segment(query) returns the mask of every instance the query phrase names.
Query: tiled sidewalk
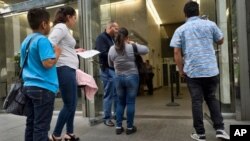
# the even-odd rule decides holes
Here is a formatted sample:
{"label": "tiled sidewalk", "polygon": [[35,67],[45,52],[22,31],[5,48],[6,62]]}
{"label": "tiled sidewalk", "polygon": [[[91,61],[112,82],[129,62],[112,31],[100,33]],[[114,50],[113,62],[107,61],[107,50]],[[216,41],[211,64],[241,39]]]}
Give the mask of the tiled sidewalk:
{"label": "tiled sidewalk", "polygon": [[[138,130],[135,134],[127,135],[124,133],[120,135],[115,135],[115,127],[108,127],[101,123],[94,126],[90,126],[88,118],[81,117],[81,112],[77,112],[75,120],[75,133],[80,137],[81,141],[193,141],[190,137],[190,133],[193,132],[192,124],[191,101],[186,89],[185,87],[181,89],[182,96],[181,94],[182,99],[175,99],[176,104],[177,102],[181,106],[172,107],[166,106],[170,101],[170,89],[164,87],[155,91],[153,96],[144,95],[137,98],[136,109],[135,126],[137,126]],[[24,141],[25,117],[16,116],[8,114],[0,113],[0,141]],[[206,131],[207,141],[218,141],[215,137],[215,132],[210,123],[205,119],[204,120]],[[250,124],[250,122],[242,122],[227,119],[225,122],[225,127],[227,132],[229,133],[229,124]],[[55,112],[52,120],[50,133],[53,131],[57,117],[58,112]],[[124,126],[126,129],[126,124],[124,120]]]}
{"label": "tiled sidewalk", "polygon": [[[76,116],[75,121],[75,132],[81,139],[81,141],[104,141],[102,140],[109,141],[143,141],[192,141],[189,135],[193,131],[192,126],[192,119],[178,118],[180,119],[152,118],[146,118],[136,117],[135,122],[136,127],[137,126],[138,130],[135,134],[127,135],[124,133],[120,135],[115,135],[115,127],[108,127],[103,124],[102,123],[94,126],[89,126],[88,118],[84,118],[80,116]],[[17,116],[5,114],[0,114],[0,141],[23,141],[25,125],[25,118]],[[207,137],[207,141],[218,141],[215,137],[215,133],[211,125],[205,120],[206,133]],[[250,124],[250,122],[239,122],[232,120],[225,120],[226,126],[226,130],[229,131],[229,124]],[[55,123],[57,116],[53,116],[52,124],[51,125],[51,129],[54,129]]]}

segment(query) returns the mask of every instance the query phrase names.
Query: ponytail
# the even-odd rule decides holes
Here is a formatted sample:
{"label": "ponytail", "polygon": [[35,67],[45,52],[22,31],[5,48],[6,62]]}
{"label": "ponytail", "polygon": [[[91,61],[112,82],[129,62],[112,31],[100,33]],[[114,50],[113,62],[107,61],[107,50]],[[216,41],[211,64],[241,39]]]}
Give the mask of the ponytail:
{"label": "ponytail", "polygon": [[125,48],[125,41],[128,36],[128,30],[125,28],[123,27],[119,29],[118,34],[115,41],[115,50],[116,50],[118,54],[122,54],[123,55],[125,51],[124,52]]}
{"label": "ponytail", "polygon": [[69,16],[73,16],[77,14],[76,13],[75,9],[69,6],[67,6],[65,7],[59,8],[57,12],[56,11],[55,19],[53,23],[53,27],[54,26],[59,23],[66,23],[68,19],[67,18],[68,14]]}

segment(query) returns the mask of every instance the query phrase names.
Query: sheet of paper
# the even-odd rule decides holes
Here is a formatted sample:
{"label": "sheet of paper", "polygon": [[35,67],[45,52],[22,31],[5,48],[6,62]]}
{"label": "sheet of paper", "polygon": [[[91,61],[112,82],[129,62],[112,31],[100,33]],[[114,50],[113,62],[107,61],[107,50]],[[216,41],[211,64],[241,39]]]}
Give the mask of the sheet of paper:
{"label": "sheet of paper", "polygon": [[100,53],[99,51],[95,50],[87,50],[83,52],[78,52],[77,54],[81,57],[87,59],[85,58],[90,58]]}

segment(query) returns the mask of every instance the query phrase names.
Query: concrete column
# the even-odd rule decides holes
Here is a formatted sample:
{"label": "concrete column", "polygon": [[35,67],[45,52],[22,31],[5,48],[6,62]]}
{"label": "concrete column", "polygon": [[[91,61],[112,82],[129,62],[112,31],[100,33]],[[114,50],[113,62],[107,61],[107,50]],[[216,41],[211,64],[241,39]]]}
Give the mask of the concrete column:
{"label": "concrete column", "polygon": [[218,0],[216,6],[217,4],[217,21],[218,25],[222,31],[224,35],[224,42],[219,48],[219,57],[220,75],[220,99],[223,104],[229,104],[231,103],[230,94],[230,84],[229,65],[229,58],[228,41],[227,22],[227,13],[226,4],[226,0]]}
{"label": "concrete column", "polygon": [[20,42],[21,44],[20,37],[20,23],[19,16],[14,16],[12,17],[13,23],[13,34],[14,48],[14,55],[15,55],[19,52],[20,48]]}

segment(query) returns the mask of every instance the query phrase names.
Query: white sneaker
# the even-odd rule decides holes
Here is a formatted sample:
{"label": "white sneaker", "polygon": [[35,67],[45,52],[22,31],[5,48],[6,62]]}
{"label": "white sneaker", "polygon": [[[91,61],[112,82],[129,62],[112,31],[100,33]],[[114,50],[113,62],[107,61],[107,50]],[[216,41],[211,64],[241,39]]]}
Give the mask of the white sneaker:
{"label": "white sneaker", "polygon": [[217,130],[216,131],[216,138],[223,139],[230,140],[230,136],[223,130],[219,130],[221,129]]}
{"label": "white sneaker", "polygon": [[206,141],[206,137],[205,134],[199,134],[193,133],[190,135],[192,139],[199,141]]}

